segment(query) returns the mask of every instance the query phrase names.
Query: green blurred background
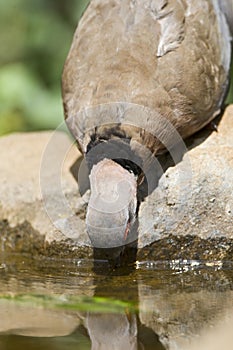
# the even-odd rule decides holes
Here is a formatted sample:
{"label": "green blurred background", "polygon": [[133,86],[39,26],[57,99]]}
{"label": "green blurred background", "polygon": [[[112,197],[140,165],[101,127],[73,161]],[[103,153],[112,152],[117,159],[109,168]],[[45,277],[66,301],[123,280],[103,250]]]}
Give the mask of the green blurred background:
{"label": "green blurred background", "polygon": [[72,38],[79,19],[89,0],[0,0],[0,123],[0,135],[15,131],[40,130],[57,127],[63,120],[63,113],[60,88],[62,71],[65,59],[71,44]]}
{"label": "green blurred background", "polygon": [[[0,135],[15,131],[43,130],[57,127],[63,120],[63,114],[60,88],[63,65],[70,46],[75,28],[79,19],[89,0],[0,0],[0,118]],[[233,100],[228,98],[228,102]]]}

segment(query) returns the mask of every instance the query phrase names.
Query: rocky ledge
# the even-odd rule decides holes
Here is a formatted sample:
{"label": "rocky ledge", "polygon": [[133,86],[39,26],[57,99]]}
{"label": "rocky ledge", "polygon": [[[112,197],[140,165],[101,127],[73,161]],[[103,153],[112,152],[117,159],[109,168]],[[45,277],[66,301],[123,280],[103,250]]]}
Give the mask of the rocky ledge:
{"label": "rocky ledge", "polygon": [[[164,171],[160,176],[157,187],[141,204],[139,212],[138,241],[137,260],[164,260],[183,259],[206,260],[232,260],[233,252],[233,105],[228,107],[218,124],[218,131],[212,131],[207,128],[198,133],[186,142],[186,151],[177,164],[168,167],[169,155],[161,160]],[[91,245],[85,230],[85,196],[81,197],[88,187],[88,177],[83,160],[73,141],[62,130],[53,132],[19,133],[0,138],[1,159],[0,168],[0,217],[1,249],[7,251],[17,250],[42,254],[51,256],[55,254],[72,257],[92,257]]]}

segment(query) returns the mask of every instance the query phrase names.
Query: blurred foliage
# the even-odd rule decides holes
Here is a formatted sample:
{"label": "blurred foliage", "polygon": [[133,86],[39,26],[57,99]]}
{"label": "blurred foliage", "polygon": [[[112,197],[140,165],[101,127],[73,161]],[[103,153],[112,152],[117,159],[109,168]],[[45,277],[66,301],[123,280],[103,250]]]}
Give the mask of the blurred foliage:
{"label": "blurred foliage", "polygon": [[49,309],[57,309],[79,311],[97,313],[125,314],[126,310],[129,312],[137,312],[138,310],[136,302],[131,301],[126,301],[118,299],[112,299],[103,297],[93,296],[95,297],[81,296],[66,296],[64,299],[64,295],[50,295],[22,294],[15,294],[13,295],[0,295],[0,301],[4,303],[5,302],[9,301],[15,304],[28,306],[39,307],[43,307]]}
{"label": "blurred foliage", "polygon": [[[0,134],[16,131],[55,128],[63,119],[63,112],[61,100],[60,83],[63,66],[78,20],[90,0],[0,0],[0,118]],[[233,101],[233,97],[227,101]],[[233,90],[230,95],[233,96]]]}
{"label": "blurred foliage", "polygon": [[60,85],[62,70],[78,20],[89,1],[85,0],[0,0],[0,118],[0,134],[17,131],[53,128],[63,121],[63,112],[61,98]]}

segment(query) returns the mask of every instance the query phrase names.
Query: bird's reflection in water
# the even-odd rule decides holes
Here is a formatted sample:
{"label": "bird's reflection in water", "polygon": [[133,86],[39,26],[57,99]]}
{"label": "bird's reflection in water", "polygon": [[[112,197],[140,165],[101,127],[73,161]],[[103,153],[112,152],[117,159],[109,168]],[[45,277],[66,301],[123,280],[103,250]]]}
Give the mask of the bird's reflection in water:
{"label": "bird's reflection in water", "polygon": [[123,314],[110,314],[106,313],[104,314],[88,313],[86,320],[86,326],[92,345],[92,350],[105,350],[110,349],[117,350],[121,349],[134,350],[150,349],[157,350],[165,350],[164,346],[160,342],[158,336],[149,328],[141,324],[136,314],[134,313],[129,313],[127,311]]}
{"label": "bird's reflection in water", "polygon": [[[117,276],[123,275],[126,276],[135,270],[135,265],[137,253],[137,240],[130,245],[123,247],[118,247],[105,249],[95,248],[93,250],[94,263],[93,268],[93,272],[98,275]],[[103,261],[105,263],[103,266]]]}
{"label": "bird's reflection in water", "polygon": [[[92,346],[91,350],[106,350],[111,349],[115,350],[124,349],[131,350],[142,349],[165,350],[164,346],[161,343],[157,334],[151,329],[140,323],[140,321],[136,311],[134,312],[126,308],[124,313],[97,313],[91,312],[87,313],[84,322],[86,329],[91,341]],[[131,247],[128,251],[126,249],[125,255],[128,260],[124,267],[115,268],[110,264],[106,275],[106,268],[102,271],[100,261],[95,260],[94,270],[98,275],[102,274],[104,280],[109,279],[111,282],[112,287],[110,291],[106,289],[106,284],[101,282],[99,276],[95,282],[95,296],[100,297],[126,301],[128,302],[132,301],[138,305],[138,282],[130,277],[130,273],[134,271],[135,265],[134,266],[136,249]],[[128,277],[122,281],[119,277],[123,275]],[[96,251],[96,256],[98,256],[99,251]]]}

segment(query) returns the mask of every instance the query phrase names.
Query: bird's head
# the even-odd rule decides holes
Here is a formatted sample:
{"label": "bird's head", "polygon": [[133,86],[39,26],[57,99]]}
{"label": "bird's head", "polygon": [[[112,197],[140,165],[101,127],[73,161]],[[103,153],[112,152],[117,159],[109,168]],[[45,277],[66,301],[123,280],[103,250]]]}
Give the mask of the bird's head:
{"label": "bird's head", "polygon": [[88,206],[86,219],[87,231],[93,246],[97,248],[112,248],[122,246],[134,240],[130,235],[130,230],[135,220],[137,204],[137,184],[136,177],[131,173],[115,162],[109,159],[104,159],[92,167],[90,175],[90,182],[91,194]]}

